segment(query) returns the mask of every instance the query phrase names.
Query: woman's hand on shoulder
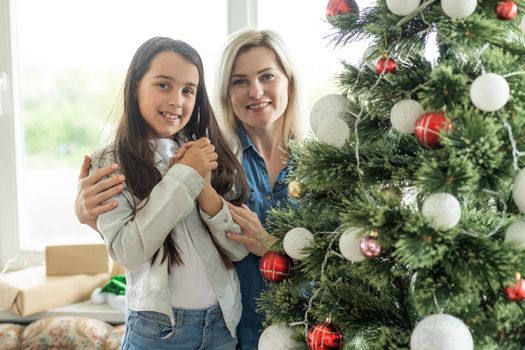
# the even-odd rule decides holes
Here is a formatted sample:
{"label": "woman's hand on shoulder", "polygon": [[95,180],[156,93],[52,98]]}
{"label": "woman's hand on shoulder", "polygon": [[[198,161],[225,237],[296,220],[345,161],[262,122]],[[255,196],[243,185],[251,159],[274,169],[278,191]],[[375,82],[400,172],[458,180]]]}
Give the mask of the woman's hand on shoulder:
{"label": "woman's hand on shoulder", "polygon": [[231,232],[227,232],[227,237],[231,240],[238,242],[244,245],[248,251],[255,255],[262,256],[277,242],[277,239],[266,231],[258,218],[256,213],[250,210],[246,205],[236,206],[228,202],[228,206],[233,219],[241,228],[242,232],[238,234]]}
{"label": "woman's hand on shoulder", "polygon": [[[123,175],[116,174],[110,175],[119,169],[117,164],[112,164],[97,170],[89,176],[89,169],[91,161],[91,157],[85,156],[81,169],[79,177],[79,182],[77,190],[77,196],[75,200],[75,213],[80,222],[88,225],[97,231],[96,220],[99,215],[114,209],[118,205],[116,201],[112,201],[104,204],[103,203],[124,190],[123,182],[125,180]],[[103,179],[108,176],[110,177]]]}

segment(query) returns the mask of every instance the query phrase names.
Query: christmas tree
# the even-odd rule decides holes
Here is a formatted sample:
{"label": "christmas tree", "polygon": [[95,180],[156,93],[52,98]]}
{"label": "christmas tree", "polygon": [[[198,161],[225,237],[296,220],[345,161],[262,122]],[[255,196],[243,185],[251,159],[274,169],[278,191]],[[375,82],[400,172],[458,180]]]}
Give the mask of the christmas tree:
{"label": "christmas tree", "polygon": [[[372,6],[359,9],[353,0],[328,2],[327,16],[335,31],[329,35],[334,45],[349,45],[364,38],[371,41],[360,65],[343,64],[344,70],[338,77],[342,94],[322,97],[312,108],[311,123],[315,136],[304,142],[291,144],[290,196],[296,197],[299,205],[271,212],[270,231],[281,240],[272,253],[261,258],[261,271],[272,284],[258,301],[268,320],[258,349],[411,349],[416,350],[525,349],[525,281],[520,274],[525,274],[525,49],[525,21],[519,12],[525,10],[524,0],[377,0]],[[435,57],[427,57],[428,47],[435,47]]]}

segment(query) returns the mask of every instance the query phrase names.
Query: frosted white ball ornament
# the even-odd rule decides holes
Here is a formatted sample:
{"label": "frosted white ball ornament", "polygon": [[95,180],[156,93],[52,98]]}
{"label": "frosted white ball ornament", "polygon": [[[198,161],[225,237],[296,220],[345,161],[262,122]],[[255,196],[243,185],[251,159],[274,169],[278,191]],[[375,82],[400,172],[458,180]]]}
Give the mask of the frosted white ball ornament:
{"label": "frosted white ball ornament", "polygon": [[367,259],[362,253],[360,247],[362,236],[363,229],[354,227],[347,230],[342,234],[339,240],[339,248],[342,255],[348,260],[354,262],[359,262]]}
{"label": "frosted white ball ornament", "polygon": [[461,207],[459,202],[455,196],[447,193],[432,193],[424,202],[422,208],[422,214],[432,228],[439,230],[448,230],[453,228],[459,223],[461,216]]}
{"label": "frosted white ball ornament", "polygon": [[414,133],[415,127],[417,120],[424,112],[423,107],[416,101],[412,99],[407,99],[397,102],[392,108],[390,114],[390,120],[393,128],[401,133],[406,134]]}
{"label": "frosted white ball ornament", "polygon": [[512,190],[513,197],[514,201],[518,208],[519,208],[520,212],[525,213],[525,168],[519,171],[514,180]]}
{"label": "frosted white ball ornament", "polygon": [[521,249],[525,249],[525,221],[516,221],[509,226],[506,231],[504,241],[508,243],[513,243],[517,245]]}
{"label": "frosted white ball ornament", "polygon": [[386,3],[389,10],[393,13],[399,16],[405,16],[411,13],[417,9],[420,4],[420,0],[387,0]]}
{"label": "frosted white ball ornament", "polygon": [[319,140],[334,146],[339,147],[343,146],[346,141],[350,135],[350,128],[344,120],[337,118],[333,117],[329,117],[321,121],[317,131],[317,135]]}
{"label": "frosted white ball ornament", "polygon": [[444,12],[448,17],[456,19],[463,18],[467,17],[473,14],[476,9],[477,4],[477,0],[441,0],[441,6]]}
{"label": "frosted white ball ornament", "polygon": [[313,234],[308,230],[301,227],[297,227],[287,232],[283,240],[283,247],[288,256],[294,259],[298,260],[302,260],[308,257],[308,253],[304,252],[304,248],[308,247],[312,242],[314,238]]}
{"label": "frosted white ball ornament", "polygon": [[425,318],[418,323],[411,334],[410,345],[410,350],[473,350],[473,338],[468,328],[463,321],[451,315],[445,314],[434,314]]}
{"label": "frosted white ball ornament", "polygon": [[482,111],[491,112],[501,109],[508,101],[510,97],[510,88],[505,78],[498,74],[492,73],[486,73],[477,77],[472,84],[470,90],[470,97],[473,104]]}
{"label": "frosted white ball ornament", "polygon": [[292,328],[284,324],[274,324],[276,325],[271,325],[264,330],[261,335],[258,344],[258,350],[287,350],[295,348],[299,346],[299,343],[292,338],[294,333]]}
{"label": "frosted white ball ornament", "polygon": [[317,130],[320,124],[323,119],[332,117],[335,118],[340,118],[342,119],[348,107],[348,99],[344,96],[337,94],[329,94],[322,97],[316,102],[312,108],[310,115],[310,122],[312,130],[317,134]]}

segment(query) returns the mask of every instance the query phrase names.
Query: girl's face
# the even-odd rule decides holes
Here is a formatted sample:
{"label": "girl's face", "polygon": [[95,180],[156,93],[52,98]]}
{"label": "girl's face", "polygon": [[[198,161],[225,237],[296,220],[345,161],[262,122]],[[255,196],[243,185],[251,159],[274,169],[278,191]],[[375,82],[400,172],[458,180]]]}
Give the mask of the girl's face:
{"label": "girl's face", "polygon": [[235,114],[244,125],[248,127],[271,127],[281,118],[285,111],[288,104],[289,85],[289,81],[279,64],[277,60],[275,52],[269,48],[260,46],[252,48],[245,52],[239,54],[235,60],[229,84],[229,97]]}
{"label": "girl's face", "polygon": [[184,128],[190,119],[195,105],[197,89],[199,82],[199,74],[196,66],[180,55],[172,51],[164,51],[157,54],[150,63],[150,68],[144,75],[137,85],[138,104],[140,112],[144,120],[155,132],[155,137],[167,138],[172,136]]}

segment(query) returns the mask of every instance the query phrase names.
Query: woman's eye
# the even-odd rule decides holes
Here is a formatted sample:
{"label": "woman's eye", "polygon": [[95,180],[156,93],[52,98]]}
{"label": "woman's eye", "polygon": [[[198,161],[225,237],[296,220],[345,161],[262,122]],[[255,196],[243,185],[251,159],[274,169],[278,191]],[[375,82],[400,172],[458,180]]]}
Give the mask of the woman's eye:
{"label": "woman's eye", "polygon": [[192,89],[188,88],[187,88],[182,91],[186,94],[194,95],[195,93]]}
{"label": "woman's eye", "polygon": [[247,84],[247,80],[245,79],[237,79],[232,82],[232,85],[238,86],[239,85],[245,85]]}
{"label": "woman's eye", "polygon": [[263,80],[268,80],[274,78],[274,75],[269,73],[268,74],[264,74],[261,78]]}
{"label": "woman's eye", "polygon": [[158,85],[161,89],[165,89],[169,88],[169,84],[167,83],[159,83]]}

